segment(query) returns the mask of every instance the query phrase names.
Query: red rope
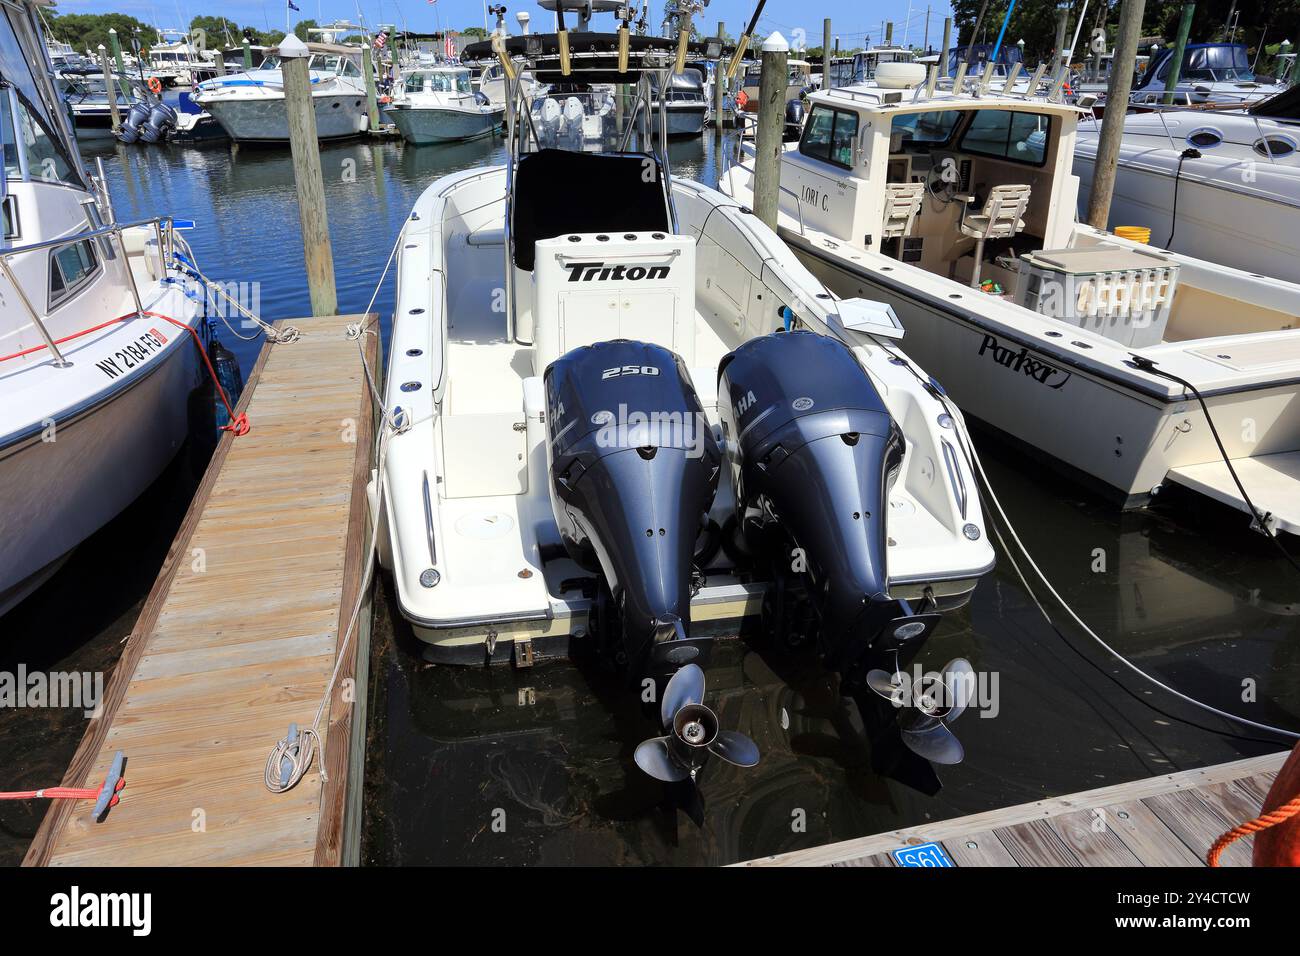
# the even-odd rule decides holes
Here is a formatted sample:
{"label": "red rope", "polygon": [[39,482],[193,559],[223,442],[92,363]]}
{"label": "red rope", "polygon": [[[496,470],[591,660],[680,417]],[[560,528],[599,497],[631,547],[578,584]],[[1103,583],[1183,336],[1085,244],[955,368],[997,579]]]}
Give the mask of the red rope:
{"label": "red rope", "polygon": [[1300,812],[1300,797],[1297,797],[1269,812],[1237,826],[1221,835],[1210,848],[1207,854],[1206,860],[1208,867],[1218,867],[1221,855],[1230,844],[1241,838],[1270,828],[1287,821]]}
{"label": "red rope", "polygon": [[[164,314],[149,311],[131,312],[87,329],[68,335],[53,341],[56,346],[131,318],[148,316],[164,320],[188,332],[191,336],[206,366],[211,380],[227,411],[230,421],[228,425],[220,426],[222,430],[232,431],[237,437],[247,434],[251,429],[246,413],[236,414],[217,376],[197,331],[193,326]],[[47,349],[47,345],[42,344],[8,355],[0,356],[0,363]]]}
{"label": "red rope", "polygon": [[[38,790],[24,791],[0,792],[0,800],[20,800],[40,798],[61,799],[97,799],[102,788],[91,787],[85,788],[57,787],[51,787]],[[114,789],[115,795],[110,805],[115,805],[118,801],[116,794],[124,788],[126,779],[119,779]]]}

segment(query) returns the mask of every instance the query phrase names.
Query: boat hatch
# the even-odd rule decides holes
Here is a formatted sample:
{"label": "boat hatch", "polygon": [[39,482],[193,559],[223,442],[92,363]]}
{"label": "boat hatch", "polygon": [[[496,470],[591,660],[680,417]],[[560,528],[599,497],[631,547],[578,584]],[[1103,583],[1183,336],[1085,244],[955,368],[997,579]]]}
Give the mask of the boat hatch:
{"label": "boat hatch", "polygon": [[[1257,509],[1266,515],[1266,521],[1273,532],[1284,531],[1300,535],[1300,451],[1241,458],[1232,459],[1232,465],[1243,485],[1249,489],[1251,499]],[[1168,480],[1247,513],[1249,509],[1224,462],[1217,461],[1177,467],[1170,470]]]}
{"label": "boat hatch", "polygon": [[1276,338],[1246,342],[1230,342],[1188,350],[1190,354],[1238,371],[1251,371],[1300,361],[1300,343],[1294,335],[1281,335]]}

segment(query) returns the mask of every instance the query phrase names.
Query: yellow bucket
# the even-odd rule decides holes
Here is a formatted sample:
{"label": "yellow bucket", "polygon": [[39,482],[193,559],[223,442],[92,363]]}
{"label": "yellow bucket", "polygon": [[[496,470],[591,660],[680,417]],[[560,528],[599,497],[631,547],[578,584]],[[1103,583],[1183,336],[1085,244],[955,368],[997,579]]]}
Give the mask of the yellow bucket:
{"label": "yellow bucket", "polygon": [[1148,244],[1150,241],[1151,231],[1149,227],[1137,226],[1119,226],[1114,229],[1115,236],[1139,243]]}

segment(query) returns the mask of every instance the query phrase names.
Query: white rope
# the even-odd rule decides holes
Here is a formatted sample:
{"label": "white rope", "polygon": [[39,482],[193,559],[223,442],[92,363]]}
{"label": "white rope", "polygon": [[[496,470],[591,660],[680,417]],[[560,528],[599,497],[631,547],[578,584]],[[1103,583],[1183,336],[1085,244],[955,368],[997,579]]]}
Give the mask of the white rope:
{"label": "white rope", "polygon": [[226,327],[235,337],[245,341],[254,341],[262,334],[273,344],[290,344],[299,340],[304,335],[300,329],[292,325],[279,329],[263,320],[232,297],[218,283],[206,276],[198,266],[189,244],[182,237],[178,236],[174,240],[181,246],[186,257],[183,267],[191,271],[203,285],[206,294],[218,296],[226,301],[260,330],[252,335],[243,334],[233,326],[220,306],[216,309],[218,316]]}

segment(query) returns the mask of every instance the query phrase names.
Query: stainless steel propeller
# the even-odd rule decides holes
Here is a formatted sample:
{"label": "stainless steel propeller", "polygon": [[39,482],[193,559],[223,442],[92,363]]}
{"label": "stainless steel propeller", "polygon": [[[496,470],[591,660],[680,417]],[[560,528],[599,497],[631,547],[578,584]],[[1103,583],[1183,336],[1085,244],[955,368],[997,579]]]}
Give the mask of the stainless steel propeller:
{"label": "stainless steel propeller", "polygon": [[678,670],[668,682],[661,701],[661,719],[668,734],[644,741],[635,749],[634,760],[644,772],[664,782],[676,782],[694,778],[711,753],[737,766],[750,767],[759,763],[760,756],[757,746],[750,738],[738,732],[719,730],[717,717],[703,702],[705,683],[704,672],[696,664],[687,664]]}
{"label": "stainless steel propeller", "polygon": [[976,673],[971,664],[961,657],[948,662],[939,675],[928,675],[910,688],[899,673],[892,674],[878,669],[869,672],[865,681],[873,691],[898,706],[906,707],[899,719],[900,736],[908,748],[930,762],[950,765],[960,763],[964,758],[964,748],[948,726],[962,714],[972,699]]}

